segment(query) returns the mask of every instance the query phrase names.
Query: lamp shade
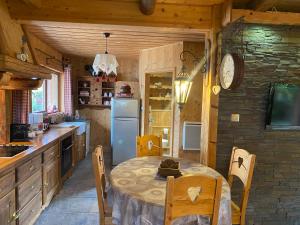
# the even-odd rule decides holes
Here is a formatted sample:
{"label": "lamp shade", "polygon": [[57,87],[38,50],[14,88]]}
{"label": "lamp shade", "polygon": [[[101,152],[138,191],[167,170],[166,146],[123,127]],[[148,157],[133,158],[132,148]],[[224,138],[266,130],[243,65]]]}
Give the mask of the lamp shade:
{"label": "lamp shade", "polygon": [[188,96],[191,89],[192,83],[193,82],[188,79],[184,79],[186,78],[178,77],[180,78],[176,78],[174,82],[175,86],[176,99],[176,103],[178,104],[180,109],[182,109],[183,105],[187,102]]}
{"label": "lamp shade", "polygon": [[111,74],[112,73],[116,75],[117,75],[117,68],[119,64],[118,63],[115,56],[110,54],[106,54],[96,54],[93,64],[93,68],[97,75],[99,72],[103,72],[107,75]]}

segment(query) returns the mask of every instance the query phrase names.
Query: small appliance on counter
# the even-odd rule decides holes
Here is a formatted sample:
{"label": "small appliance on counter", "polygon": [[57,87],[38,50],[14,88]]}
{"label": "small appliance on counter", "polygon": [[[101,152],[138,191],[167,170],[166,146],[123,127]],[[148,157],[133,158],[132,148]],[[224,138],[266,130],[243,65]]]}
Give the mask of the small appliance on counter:
{"label": "small appliance on counter", "polygon": [[28,133],[30,125],[28,124],[11,124],[10,127],[10,141],[13,142],[28,142],[29,140]]}

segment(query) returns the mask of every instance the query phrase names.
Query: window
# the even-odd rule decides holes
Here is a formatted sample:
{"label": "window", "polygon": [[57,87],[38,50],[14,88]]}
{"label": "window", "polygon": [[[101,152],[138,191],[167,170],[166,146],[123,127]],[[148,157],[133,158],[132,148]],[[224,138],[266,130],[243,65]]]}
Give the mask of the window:
{"label": "window", "polygon": [[52,112],[56,112],[58,109],[58,75],[54,74],[52,74],[52,79],[50,80],[45,80],[40,88],[32,91],[32,112],[41,112],[46,111],[50,113]]}
{"label": "window", "polygon": [[56,112],[58,109],[58,75],[54,74],[52,74],[52,79],[46,81],[47,87],[47,112]]}
{"label": "window", "polygon": [[45,81],[44,81],[41,87],[36,90],[33,90],[32,93],[32,112],[41,112],[46,110],[45,108],[46,104],[45,99],[46,101],[45,94]]}

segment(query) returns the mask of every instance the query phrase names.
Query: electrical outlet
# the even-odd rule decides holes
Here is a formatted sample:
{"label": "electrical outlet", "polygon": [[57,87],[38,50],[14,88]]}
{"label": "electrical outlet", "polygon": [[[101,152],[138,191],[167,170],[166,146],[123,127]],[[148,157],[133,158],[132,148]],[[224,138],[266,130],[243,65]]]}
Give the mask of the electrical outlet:
{"label": "electrical outlet", "polygon": [[231,114],[231,122],[239,122],[240,120],[240,114]]}

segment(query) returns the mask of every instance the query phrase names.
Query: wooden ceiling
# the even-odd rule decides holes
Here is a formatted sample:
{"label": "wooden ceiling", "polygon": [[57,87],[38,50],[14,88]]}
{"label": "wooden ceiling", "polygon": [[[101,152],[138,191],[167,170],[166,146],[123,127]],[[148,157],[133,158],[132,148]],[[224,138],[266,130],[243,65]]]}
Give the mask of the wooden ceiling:
{"label": "wooden ceiling", "polygon": [[233,3],[234,8],[251,9],[258,11],[267,11],[271,10],[285,12],[300,12],[300,0],[234,0]]}
{"label": "wooden ceiling", "polygon": [[138,56],[140,50],[169,44],[181,41],[185,41],[200,42],[204,41],[204,34],[198,30],[178,28],[159,28],[111,25],[82,24],[76,23],[43,22],[42,22],[33,22],[30,24],[24,25],[24,28],[51,46],[66,54],[88,57],[94,57],[96,53],[105,53],[105,39],[103,33],[106,32],[110,32],[111,36],[108,40],[108,52],[114,54],[118,57],[131,57]]}

